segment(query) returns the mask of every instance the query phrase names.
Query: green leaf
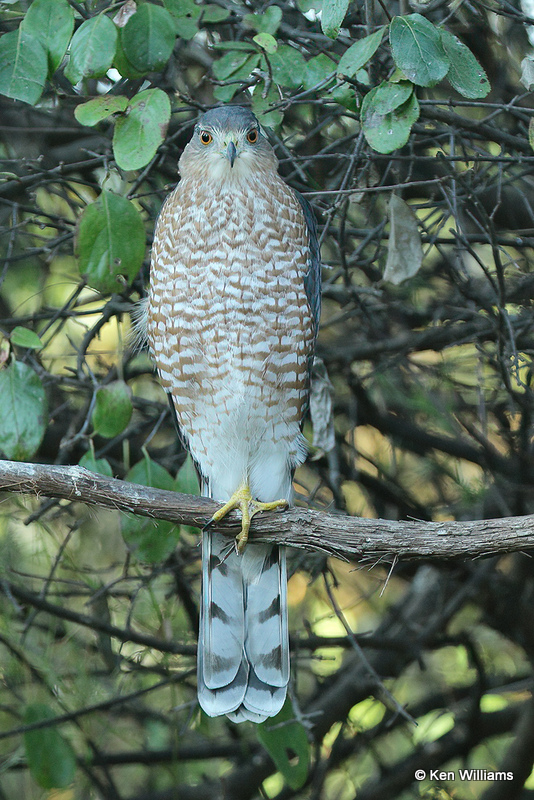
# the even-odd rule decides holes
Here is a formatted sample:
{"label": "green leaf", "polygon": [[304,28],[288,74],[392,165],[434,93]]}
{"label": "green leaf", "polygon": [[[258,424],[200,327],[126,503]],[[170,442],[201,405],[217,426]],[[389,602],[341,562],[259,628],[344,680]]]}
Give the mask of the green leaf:
{"label": "green leaf", "polygon": [[230,51],[223,56],[212,65],[212,70],[215,77],[219,80],[225,80],[231,77],[236,71],[244,66],[250,57],[250,53],[246,52]]}
{"label": "green leaf", "polygon": [[136,276],[142,264],[145,251],[145,235],[143,223],[139,213],[133,204],[125,198],[103,190],[100,197],[86,208],[80,218],[77,232],[75,250],[79,260],[80,273],[87,276],[89,285],[103,292],[117,291],[124,285],[118,276],[123,274],[129,282]]}
{"label": "green leaf", "polygon": [[216,5],[209,4],[202,6],[202,22],[210,24],[218,23],[226,20],[231,15],[229,10]]}
{"label": "green leaf", "polygon": [[273,108],[273,105],[279,103],[280,97],[276,86],[271,86],[264,98],[264,91],[263,86],[257,85],[254,89],[252,97],[252,110],[255,115],[263,126],[269,127],[275,129],[279,127],[283,120],[283,112],[277,108]]}
{"label": "green leaf", "polygon": [[230,41],[228,42],[213,42],[212,48],[216,50],[238,50],[247,51],[251,52],[256,50],[253,44],[249,42],[237,41]]}
{"label": "green leaf", "polygon": [[287,699],[282,709],[276,716],[257,726],[257,735],[260,742],[267,751],[278,769],[291,789],[298,790],[304,785],[308,774],[310,749],[306,731],[302,724],[295,720],[295,716],[289,699]]}
{"label": "green leaf", "polygon": [[48,422],[45,392],[40,378],[31,367],[13,359],[7,368],[0,371],[0,449],[8,459],[21,460],[29,460],[37,451],[41,443]]}
{"label": "green leaf", "polygon": [[390,232],[389,236],[387,261],[384,273],[384,279],[396,285],[416,274],[422,265],[423,257],[423,252],[417,220],[410,206],[397,195],[392,194],[389,204]]}
{"label": "green leaf", "polygon": [[414,88],[412,83],[408,81],[394,82],[383,81],[376,89],[373,100],[373,109],[377,114],[384,115],[398,107],[407,101],[411,94]]}
{"label": "green leaf", "polygon": [[297,6],[301,13],[306,15],[311,10],[317,13],[322,11],[323,0],[297,0]]}
{"label": "green leaf", "polygon": [[276,33],[282,20],[282,9],[275,5],[268,7],[263,14],[253,13],[244,15],[243,20],[244,24],[254,29],[259,33],[265,33],[273,35]]}
{"label": "green leaf", "polygon": [[333,78],[335,75],[336,64],[323,53],[319,55],[311,58],[306,63],[306,67],[303,76],[303,85],[306,90],[313,88],[328,78]]}
{"label": "green leaf", "polygon": [[95,433],[107,438],[113,438],[125,430],[131,418],[133,409],[130,389],[124,381],[118,380],[103,386],[99,387],[96,392],[95,406],[92,415],[92,422]]}
{"label": "green leaf", "polygon": [[267,33],[259,33],[253,37],[253,41],[260,47],[264,50],[269,54],[275,53],[278,47],[278,44],[276,40],[271,34]]}
{"label": "green leaf", "polygon": [[200,489],[198,477],[191,455],[188,452],[186,459],[177,474],[174,487],[176,491],[181,493],[198,496],[200,493]]}
{"label": "green leaf", "polygon": [[38,39],[47,53],[49,74],[53,74],[61,64],[71,38],[74,25],[74,11],[66,0],[33,0],[27,12],[21,25],[25,32]]}
{"label": "green leaf", "polygon": [[[29,770],[32,776],[39,786],[45,789],[66,788],[74,781],[76,766],[75,754],[70,744],[62,735],[55,726],[24,732],[24,742]],[[26,706],[22,724],[28,725],[45,720],[55,719],[54,711],[48,706],[39,702]]]}
{"label": "green leaf", "polygon": [[150,89],[139,93],[132,99],[125,114],[116,119],[113,140],[113,149],[116,162],[121,169],[130,170],[140,169],[148,163],[154,156],[160,144],[164,141],[171,114],[171,108],[169,99],[166,93],[160,89]]}
{"label": "green leaf", "polygon": [[112,477],[113,473],[109,462],[104,458],[96,459],[93,451],[89,450],[82,456],[79,462],[79,466],[84,468],[92,472],[103,475],[107,477]]}
{"label": "green leaf", "polygon": [[154,488],[170,491],[175,491],[175,482],[170,473],[159,464],[153,460],[145,453],[142,459],[138,462],[130,469],[125,477],[125,480]]}
{"label": "green leaf", "polygon": [[164,5],[165,7],[173,17],[180,18],[184,18],[186,17],[194,20],[198,20],[202,13],[202,7],[194,2],[194,0],[164,0]]}
{"label": "green leaf", "polygon": [[334,87],[329,94],[329,97],[338,104],[346,108],[354,114],[359,114],[359,102],[357,102],[356,94],[352,88],[345,83],[343,83]]}
{"label": "green leaf", "polygon": [[65,70],[65,75],[72,84],[76,84],[85,77],[99,77],[105,74],[112,65],[116,49],[118,35],[116,26],[109,17],[104,14],[100,14],[84,22],[74,34],[70,46],[70,59]]}
{"label": "green leaf", "polygon": [[202,11],[202,7],[198,5],[192,0],[164,0],[164,4],[168,11],[172,14],[175,24],[175,30],[179,37],[186,40],[193,38],[199,30],[198,25]]}
{"label": "green leaf", "polygon": [[348,9],[349,4],[349,0],[324,0],[322,8],[321,23],[322,30],[325,35],[333,39],[337,38],[342,24]]}
{"label": "green leaf", "polygon": [[199,29],[197,20],[184,17],[175,19],[175,30],[177,35],[182,39],[188,41],[192,39],[197,34]]}
{"label": "green leaf", "polygon": [[16,326],[11,333],[10,338],[11,343],[21,347],[32,349],[38,349],[43,347],[43,343],[38,335],[33,331],[27,328],[20,326]]}
{"label": "green leaf", "polygon": [[114,67],[120,72],[121,76],[132,79],[137,79],[142,77],[145,74],[136,69],[134,67],[127,59],[122,45],[122,27],[119,32],[114,60]]}
{"label": "green leaf", "polygon": [[33,105],[38,101],[41,95],[46,81],[48,70],[48,62],[46,52],[38,39],[26,32],[21,26],[18,30],[4,34],[0,39],[0,94]]}
{"label": "green leaf", "polygon": [[446,76],[455,90],[469,99],[476,99],[485,97],[489,92],[491,87],[485,72],[469,48],[455,36],[442,28],[440,32],[442,45],[450,63],[450,67]]}
{"label": "green leaf", "polygon": [[144,3],[138,7],[136,13],[131,16],[127,23],[121,31],[121,42],[125,57],[134,68],[143,74],[162,69],[168,61],[172,53],[176,38],[175,23],[170,13],[165,9],[150,3]]}
{"label": "green leaf", "polygon": [[534,117],[531,117],[528,128],[528,137],[529,143],[532,149],[534,150]]}
{"label": "green leaf", "polygon": [[395,63],[408,79],[417,85],[426,86],[432,86],[439,82],[448,72],[450,63],[443,47],[439,30],[422,15],[416,13],[400,17],[394,17],[390,26],[390,42]]}
{"label": "green leaf", "polygon": [[128,98],[123,95],[107,95],[98,97],[77,106],[74,111],[74,115],[77,121],[82,125],[93,126],[102,120],[116,113],[124,112],[128,105]]}
{"label": "green leaf", "polygon": [[[200,495],[200,488],[197,471],[196,471],[193,460],[189,452],[184,463],[178,472],[175,482],[175,491],[182,493],[196,496]],[[199,529],[193,526],[181,525],[182,530],[195,535],[199,535]]]}
{"label": "green leaf", "polygon": [[[127,513],[121,513],[121,531],[126,544],[138,559],[150,563],[156,563],[168,557],[175,548],[180,536],[180,527],[169,522],[143,518]],[[144,458],[131,468],[125,479],[132,482],[155,488],[171,491],[175,491],[175,483],[171,475],[163,467],[151,460],[146,453]]]}
{"label": "green leaf", "polygon": [[357,41],[347,49],[341,58],[337,67],[337,74],[352,77],[367,63],[377,50],[382,40],[384,30],[384,26],[373,33]]}
{"label": "green leaf", "polygon": [[234,58],[234,64],[239,63],[242,65],[236,69],[232,69],[230,76],[232,81],[229,85],[217,86],[214,90],[214,96],[219,100],[223,102],[229,101],[237,92],[241,90],[242,85],[239,81],[246,82],[249,80],[251,71],[259,64],[261,57],[259,53],[249,54],[241,53],[238,54],[234,53],[228,53],[213,65],[214,73],[216,68],[226,71],[231,67],[231,59],[220,67],[217,67],[226,57],[232,55]]}
{"label": "green leaf", "polygon": [[283,44],[278,46],[277,52],[270,56],[269,59],[275,83],[282,86],[290,88],[297,88],[302,85],[306,68],[306,62],[302,54],[294,48],[288,45]]}
{"label": "green leaf", "polygon": [[121,512],[121,533],[126,545],[139,561],[152,564],[159,563],[169,557],[176,547],[180,538],[180,527],[167,522],[138,517]]}
{"label": "green leaf", "polygon": [[362,103],[361,114],[362,129],[366,139],[373,149],[381,153],[389,153],[403,146],[408,140],[412,127],[419,115],[419,105],[416,97],[413,92],[405,103],[387,114],[381,114],[376,111],[374,104],[374,99],[380,87],[375,87],[365,97]]}
{"label": "green leaf", "polygon": [[216,86],[213,91],[214,97],[216,100],[225,103],[229,102],[234,96],[238,92],[242,90],[242,84],[238,83],[239,84],[231,84],[220,86]]}

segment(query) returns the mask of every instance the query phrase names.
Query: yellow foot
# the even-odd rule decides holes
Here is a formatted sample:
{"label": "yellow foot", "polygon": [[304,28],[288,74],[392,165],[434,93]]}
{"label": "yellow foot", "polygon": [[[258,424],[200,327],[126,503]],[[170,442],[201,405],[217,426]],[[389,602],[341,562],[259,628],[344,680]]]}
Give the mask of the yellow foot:
{"label": "yellow foot", "polygon": [[208,524],[210,526],[219,521],[231,511],[238,508],[241,512],[242,518],[242,524],[241,531],[237,536],[235,542],[236,549],[239,554],[243,552],[248,540],[248,536],[252,517],[257,513],[261,511],[270,511],[282,508],[287,508],[288,504],[287,500],[283,499],[270,502],[262,502],[255,500],[252,496],[248,485],[244,485],[236,491],[225,505],[215,513]]}

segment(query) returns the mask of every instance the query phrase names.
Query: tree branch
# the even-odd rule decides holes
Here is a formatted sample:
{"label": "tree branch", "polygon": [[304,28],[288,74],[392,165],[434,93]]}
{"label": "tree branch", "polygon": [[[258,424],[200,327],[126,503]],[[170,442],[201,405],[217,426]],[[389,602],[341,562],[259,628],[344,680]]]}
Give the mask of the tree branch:
{"label": "tree branch", "polygon": [[[424,559],[444,559],[469,558],[514,552],[534,548],[534,515],[472,521],[413,522],[365,519],[299,508],[292,508],[282,513],[262,514],[254,517],[251,529],[251,541],[276,543],[307,550],[317,550],[345,560]],[[99,475],[76,466],[63,467],[6,461],[0,461],[0,490],[86,503],[198,527],[205,525],[219,505],[208,499],[155,489]],[[240,531],[239,515],[234,512],[212,528],[233,537]]]}

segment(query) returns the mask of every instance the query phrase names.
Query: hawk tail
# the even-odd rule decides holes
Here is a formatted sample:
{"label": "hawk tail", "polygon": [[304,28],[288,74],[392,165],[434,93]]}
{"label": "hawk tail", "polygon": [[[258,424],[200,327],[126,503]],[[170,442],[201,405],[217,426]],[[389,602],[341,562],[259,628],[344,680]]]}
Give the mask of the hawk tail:
{"label": "hawk tail", "polygon": [[235,722],[248,720],[260,722],[276,714],[283,707],[289,679],[289,647],[287,613],[287,582],[285,549],[266,545],[248,545],[241,556],[235,551],[234,542],[221,534],[204,532],[202,538],[202,583],[200,625],[198,648],[198,696],[201,707],[210,716],[226,715]]}

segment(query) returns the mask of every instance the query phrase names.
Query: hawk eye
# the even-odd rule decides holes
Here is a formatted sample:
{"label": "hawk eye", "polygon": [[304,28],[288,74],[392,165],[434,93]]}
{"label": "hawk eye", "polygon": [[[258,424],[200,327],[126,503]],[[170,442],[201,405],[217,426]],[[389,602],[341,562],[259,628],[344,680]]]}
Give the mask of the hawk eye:
{"label": "hawk eye", "polygon": [[257,129],[251,129],[247,134],[246,138],[249,143],[254,144],[258,141],[258,133]]}
{"label": "hawk eye", "polygon": [[212,142],[213,138],[211,134],[207,131],[205,130],[200,133],[200,140],[203,145],[208,145]]}

